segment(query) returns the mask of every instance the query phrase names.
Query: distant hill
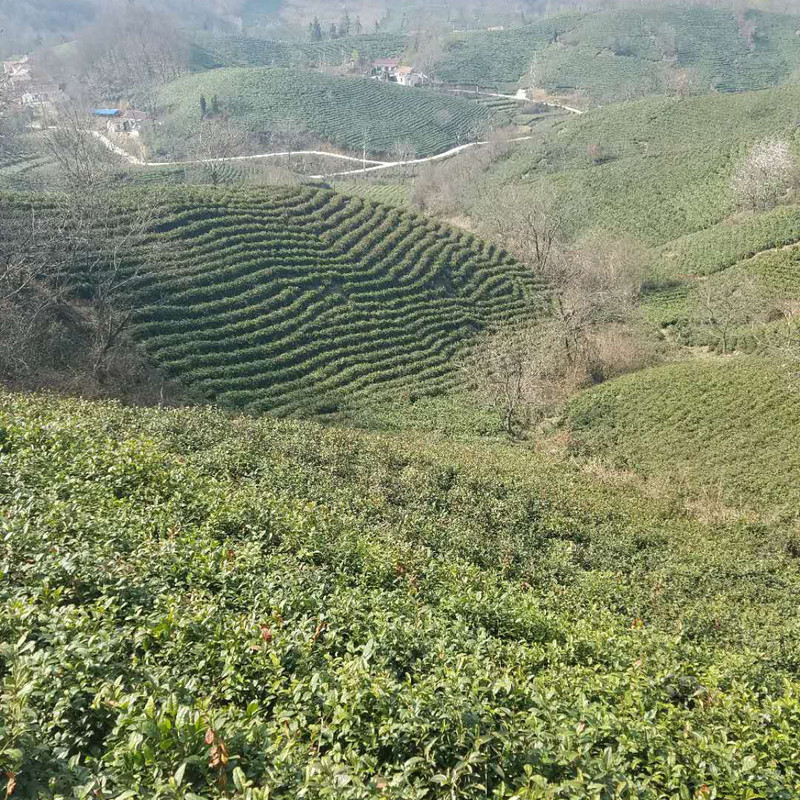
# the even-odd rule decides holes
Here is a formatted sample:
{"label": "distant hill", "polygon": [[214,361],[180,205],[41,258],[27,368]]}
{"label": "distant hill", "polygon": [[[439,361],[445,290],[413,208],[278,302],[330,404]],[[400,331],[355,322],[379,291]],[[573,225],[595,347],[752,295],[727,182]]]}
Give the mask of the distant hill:
{"label": "distant hill", "polygon": [[534,193],[545,191],[555,195],[555,204],[574,238],[598,228],[619,236],[630,236],[655,249],[663,273],[675,277],[689,273],[718,271],[753,253],[800,239],[797,207],[790,206],[760,214],[738,214],[730,187],[733,170],[755,142],[774,136],[795,143],[800,127],[796,110],[800,101],[800,87],[794,85],[762,91],[687,98],[651,98],[604,107],[536,129],[529,140],[518,144],[508,156],[492,166],[463,191],[467,210],[478,220],[485,199],[513,184]]}
{"label": "distant hill", "polygon": [[498,32],[478,32],[456,35],[448,41],[447,52],[435,68],[439,79],[452,83],[507,89],[522,82],[556,94],[577,91],[593,102],[604,103],[655,94],[680,92],[739,91],[767,88],[792,81],[800,67],[800,16],[752,11],[737,13],[729,9],[675,4],[661,7],[560,14],[526,27]]}
{"label": "distant hill", "polygon": [[137,280],[132,288],[135,311],[133,334],[153,361],[172,376],[220,404],[260,411],[335,411],[339,405],[405,393],[420,395],[452,386],[458,375],[454,358],[480,330],[496,321],[523,317],[536,307],[539,288],[528,273],[500,250],[469,235],[406,212],[320,190],[301,188],[252,191],[181,190],[168,194],[160,234],[173,244],[162,270]]}
{"label": "distant hill", "polygon": [[165,86],[158,94],[158,103],[168,112],[168,122],[190,132],[200,117],[200,97],[218,96],[224,112],[257,133],[289,128],[298,133],[305,132],[337,146],[361,153],[364,145],[370,154],[390,153],[396,144],[410,146],[418,157],[428,156],[475,139],[485,128],[490,111],[471,100],[359,78],[340,78],[308,71],[260,68],[231,68],[185,76]]}
{"label": "distant hill", "polygon": [[408,36],[396,34],[369,34],[316,42],[301,41],[297,42],[272,40],[245,36],[198,33],[194,36],[191,54],[192,66],[196,69],[255,66],[292,67],[311,67],[336,66],[355,57],[368,61],[376,59],[401,56],[408,42]]}

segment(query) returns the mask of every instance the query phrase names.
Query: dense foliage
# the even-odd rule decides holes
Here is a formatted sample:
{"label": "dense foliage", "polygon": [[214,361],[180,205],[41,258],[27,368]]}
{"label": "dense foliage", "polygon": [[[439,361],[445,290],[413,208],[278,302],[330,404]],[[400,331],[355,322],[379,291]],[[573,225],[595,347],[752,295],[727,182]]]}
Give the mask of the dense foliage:
{"label": "dense foliage", "polygon": [[672,3],[663,7],[608,10],[590,14],[561,14],[520,29],[471,33],[454,36],[449,42],[448,51],[436,68],[437,76],[448,82],[502,88],[532,78],[534,86],[556,93],[579,91],[586,97],[597,102],[610,102],[673,91],[696,93],[761,89],[791,82],[800,62],[800,40],[796,35],[800,22],[797,16]]}
{"label": "dense foliage", "polygon": [[705,526],[645,500],[630,489],[595,484],[585,475],[507,447],[449,445],[320,429],[310,425],[226,418],[214,411],[147,411],[9,395],[0,404],[0,787],[16,796],[183,798],[478,798],[640,800],[728,797],[791,800],[800,793],[800,631],[797,614],[800,569],[780,533],[754,526]]}
{"label": "dense foliage", "polygon": [[360,78],[333,77],[314,72],[275,68],[218,69],[184,77],[166,86],[159,94],[159,103],[171,112],[170,123],[189,133],[200,120],[200,97],[218,97],[224,113],[256,132],[305,132],[338,146],[361,153],[365,147],[369,154],[391,153],[396,144],[408,147],[419,157],[431,155],[475,139],[485,128],[489,113],[486,108],[467,99]]}
{"label": "dense foliage", "polygon": [[788,514],[797,508],[800,477],[800,398],[786,370],[758,359],[741,357],[722,359],[704,359],[658,367],[618,379],[578,396],[569,406],[568,417],[577,449],[607,458],[612,464],[692,487],[704,487],[713,497],[748,508],[765,506],[785,508]]}

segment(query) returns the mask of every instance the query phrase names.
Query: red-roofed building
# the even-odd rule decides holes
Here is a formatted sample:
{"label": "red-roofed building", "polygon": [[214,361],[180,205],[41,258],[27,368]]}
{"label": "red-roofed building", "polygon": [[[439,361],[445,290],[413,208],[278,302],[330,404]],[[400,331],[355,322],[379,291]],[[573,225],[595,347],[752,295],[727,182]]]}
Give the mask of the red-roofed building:
{"label": "red-roofed building", "polygon": [[414,71],[413,67],[409,66],[401,66],[399,60],[395,59],[379,59],[372,62],[372,77],[378,80],[392,82],[407,86],[416,86],[425,82],[426,76]]}

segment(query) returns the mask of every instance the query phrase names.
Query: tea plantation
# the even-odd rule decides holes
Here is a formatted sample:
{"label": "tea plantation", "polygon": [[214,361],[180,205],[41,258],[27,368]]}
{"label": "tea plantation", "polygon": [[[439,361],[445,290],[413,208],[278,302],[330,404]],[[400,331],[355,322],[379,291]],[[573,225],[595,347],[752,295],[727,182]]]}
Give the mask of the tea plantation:
{"label": "tea plantation", "polygon": [[360,154],[365,145],[369,154],[389,154],[395,145],[410,146],[417,157],[429,156],[476,139],[485,129],[490,113],[485,107],[467,99],[360,78],[343,78],[292,69],[234,68],[216,70],[182,77],[159,91],[158,102],[168,113],[168,124],[184,131],[190,131],[200,118],[200,97],[217,97],[225,113],[257,133],[281,132],[287,127]]}
{"label": "tea plantation", "polygon": [[[736,209],[730,186],[732,172],[754,143],[772,137],[794,141],[799,127],[795,111],[800,98],[797,85],[763,91],[687,98],[652,98],[609,106],[535,130],[530,141],[522,142],[475,187],[475,198],[481,199],[492,186],[505,187],[510,181],[555,192],[564,217],[576,234],[599,227],[616,234],[630,235],[652,246],[661,246],[724,222],[716,237],[716,247],[726,247],[726,237],[737,236],[733,229],[741,223],[750,228],[759,245],[789,241],[781,232],[796,229],[792,212],[775,212],[761,223],[744,216],[730,219]],[[709,247],[702,245],[704,251],[698,261],[716,257]],[[592,160],[587,151],[595,144],[600,150],[600,156]],[[748,253],[746,246],[736,252]]]}
{"label": "tea plantation", "polygon": [[648,475],[685,483],[688,488],[701,488],[733,506],[779,508],[793,514],[800,499],[800,397],[786,370],[757,358],[740,357],[704,359],[658,367],[618,379],[579,395],[569,406],[568,418],[577,450],[606,458],[611,464]]}
{"label": "tea plantation", "polygon": [[284,42],[244,36],[203,34],[196,36],[192,53],[193,65],[198,68],[240,67],[253,66],[290,67],[320,67],[328,65],[339,65],[356,57],[368,62],[380,58],[399,58],[403,54],[409,39],[401,34],[371,34],[319,42]]}
{"label": "tea plantation", "polygon": [[349,405],[403,393],[413,397],[442,391],[458,381],[456,357],[480,331],[502,320],[520,319],[543,303],[544,293],[529,273],[501,250],[466,233],[394,208],[309,187],[257,191],[192,189],[166,191],[157,234],[165,248],[156,269],[147,269],[128,286],[133,315],[131,332],[155,364],[202,395],[224,405],[287,413],[328,413]]}
{"label": "tea plantation", "polygon": [[618,486],[598,484],[572,468],[506,446],[466,445],[322,429],[310,424],[233,418],[211,410],[145,410],[6,394],[0,403],[0,790],[15,797],[204,798],[500,798],[572,800],[727,798],[793,800],[800,792],[800,684],[799,563],[777,531],[739,524],[706,526]]}
{"label": "tea plantation", "polygon": [[677,85],[676,77],[683,81],[684,89],[694,94],[762,89],[791,82],[800,62],[800,39],[795,35],[800,26],[800,16],[751,10],[740,16],[728,9],[676,4],[645,9],[607,10],[590,14],[564,13],[522,28],[507,31],[455,34],[435,70],[438,77],[447,82],[505,89],[533,79],[533,85],[555,94],[577,91],[591,101],[605,103],[662,93]]}

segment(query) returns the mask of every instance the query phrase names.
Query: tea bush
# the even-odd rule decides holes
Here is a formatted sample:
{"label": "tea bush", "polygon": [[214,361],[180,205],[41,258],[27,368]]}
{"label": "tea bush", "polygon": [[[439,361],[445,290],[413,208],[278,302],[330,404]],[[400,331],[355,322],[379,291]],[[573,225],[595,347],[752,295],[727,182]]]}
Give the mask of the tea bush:
{"label": "tea bush", "polygon": [[14,797],[205,798],[564,798],[647,800],[722,797],[792,799],[800,792],[800,628],[797,615],[798,565],[780,537],[763,527],[700,525],[627,489],[593,483],[583,473],[515,448],[323,429],[310,424],[232,418],[212,410],[142,410],[31,396],[3,396],[0,409],[0,790]]}

